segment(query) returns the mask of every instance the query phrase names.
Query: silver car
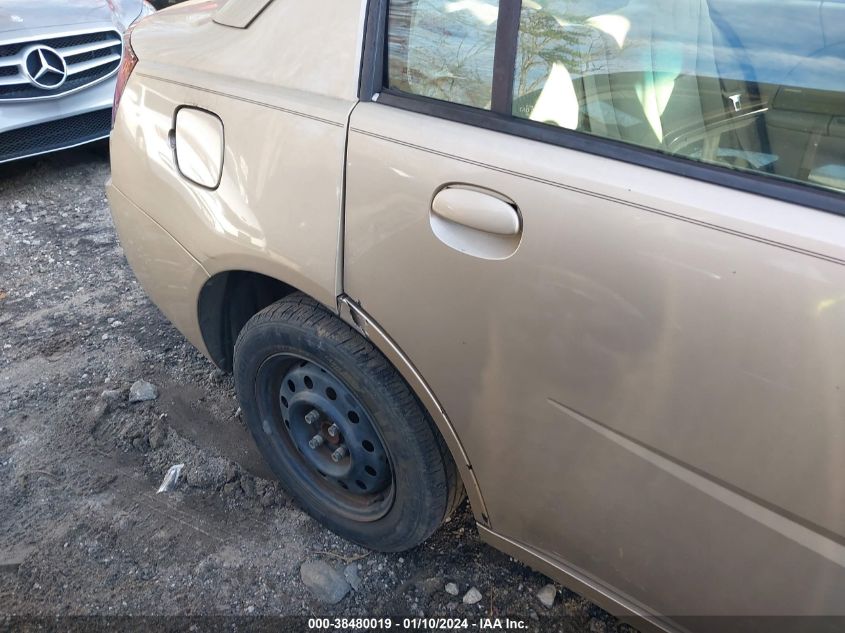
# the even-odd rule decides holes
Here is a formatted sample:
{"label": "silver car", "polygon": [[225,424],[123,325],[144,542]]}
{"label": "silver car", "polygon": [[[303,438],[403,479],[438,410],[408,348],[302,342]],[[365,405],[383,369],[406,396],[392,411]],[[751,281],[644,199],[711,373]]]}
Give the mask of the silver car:
{"label": "silver car", "polygon": [[0,3],[0,163],[77,146],[105,138],[109,135],[116,74],[121,62],[124,31],[136,20],[154,11],[153,5],[141,0],[10,0]]}

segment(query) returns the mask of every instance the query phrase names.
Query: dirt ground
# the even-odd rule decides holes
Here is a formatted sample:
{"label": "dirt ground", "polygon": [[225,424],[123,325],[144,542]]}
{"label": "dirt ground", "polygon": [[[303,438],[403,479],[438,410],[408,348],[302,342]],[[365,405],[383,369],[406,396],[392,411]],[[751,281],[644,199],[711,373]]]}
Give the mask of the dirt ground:
{"label": "dirt ground", "polygon": [[[113,229],[103,189],[109,170],[103,147],[0,166],[0,631],[11,616],[238,616],[239,627],[262,619],[243,616],[341,616],[518,617],[535,630],[607,632],[633,631],[577,595],[559,587],[553,607],[542,606],[536,594],[549,580],[480,542],[466,504],[428,543],[401,555],[369,553],[334,536],[297,508],[274,482],[252,444],[240,417],[231,379],[194,350],[148,300],[127,265]],[[319,601],[301,580],[301,564],[321,560],[342,571],[349,564],[357,565],[361,585],[333,607]],[[142,378],[160,389],[156,401],[129,405],[127,387]],[[155,494],[166,471],[173,464],[185,464],[184,474],[174,493]],[[478,604],[466,605],[461,598],[474,586],[482,595]],[[447,594],[446,583],[456,583],[459,595]]]}

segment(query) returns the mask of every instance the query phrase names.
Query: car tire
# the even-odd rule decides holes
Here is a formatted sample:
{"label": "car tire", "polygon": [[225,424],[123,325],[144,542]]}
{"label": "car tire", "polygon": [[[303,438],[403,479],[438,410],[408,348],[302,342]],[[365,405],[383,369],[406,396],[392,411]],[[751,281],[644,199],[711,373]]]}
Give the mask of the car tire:
{"label": "car tire", "polygon": [[454,462],[432,420],[398,372],[368,340],[313,299],[298,292],[275,303],[253,316],[238,335],[234,355],[235,383],[244,418],[262,454],[285,488],[308,513],[340,536],[370,549],[391,552],[412,548],[427,539],[463,499],[464,491]]}

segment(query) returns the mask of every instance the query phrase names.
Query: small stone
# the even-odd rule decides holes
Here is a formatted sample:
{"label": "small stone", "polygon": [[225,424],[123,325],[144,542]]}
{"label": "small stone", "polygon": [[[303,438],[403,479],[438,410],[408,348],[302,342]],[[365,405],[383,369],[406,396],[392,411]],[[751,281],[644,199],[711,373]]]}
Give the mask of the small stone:
{"label": "small stone", "polygon": [[241,477],[240,482],[240,486],[247,498],[255,498],[256,494],[255,487],[255,482],[253,478],[245,475]]}
{"label": "small stone", "polygon": [[482,600],[482,595],[478,589],[472,586],[463,597],[463,603],[469,605],[473,605],[477,603]]}
{"label": "small stone", "polygon": [[551,608],[554,604],[557,593],[555,586],[551,584],[547,584],[536,594],[540,602],[547,608]]}
{"label": "small stone", "polygon": [[132,384],[129,393],[129,402],[134,403],[150,401],[156,400],[158,397],[158,390],[156,386],[146,381],[140,380]]}
{"label": "small stone", "polygon": [[355,592],[359,591],[361,586],[361,579],[360,577],[357,563],[351,563],[344,568],[344,575],[347,582]]}
{"label": "small stone", "polygon": [[238,467],[235,463],[231,462],[227,466],[224,474],[227,482],[231,482],[235,481],[238,477],[239,472]]}
{"label": "small stone", "polygon": [[235,493],[235,492],[240,490],[240,486],[238,482],[230,482],[223,485],[223,490],[224,494],[230,495]]}
{"label": "small stone", "polygon": [[446,593],[453,596],[457,596],[459,593],[459,588],[455,583],[451,582],[445,585],[445,589]]}
{"label": "small stone", "polygon": [[539,621],[539,616],[536,611],[532,610],[534,609],[529,609],[529,618],[534,621]]}
{"label": "small stone", "polygon": [[300,571],[301,580],[317,600],[326,604],[337,604],[350,592],[350,586],[342,574],[323,561],[309,561],[302,564]]}

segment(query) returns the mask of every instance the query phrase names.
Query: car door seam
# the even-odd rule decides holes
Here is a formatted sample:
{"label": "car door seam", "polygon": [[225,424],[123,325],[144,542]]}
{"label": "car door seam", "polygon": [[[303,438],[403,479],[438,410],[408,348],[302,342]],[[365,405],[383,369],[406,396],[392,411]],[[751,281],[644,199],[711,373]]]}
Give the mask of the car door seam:
{"label": "car door seam", "polygon": [[348,162],[351,120],[359,101],[355,101],[349,110],[344,132],[344,139],[342,155],[340,196],[339,213],[338,234],[336,252],[336,273],[335,286],[338,299],[345,293],[345,278],[346,226],[346,218],[348,190]]}

